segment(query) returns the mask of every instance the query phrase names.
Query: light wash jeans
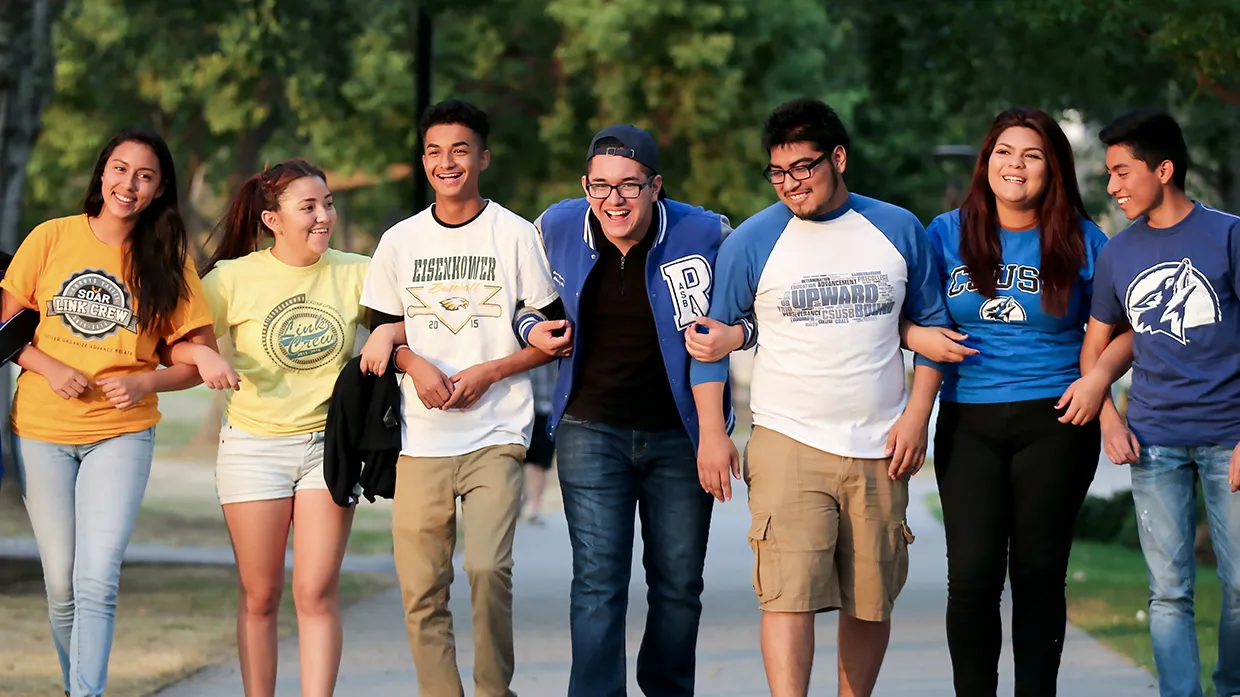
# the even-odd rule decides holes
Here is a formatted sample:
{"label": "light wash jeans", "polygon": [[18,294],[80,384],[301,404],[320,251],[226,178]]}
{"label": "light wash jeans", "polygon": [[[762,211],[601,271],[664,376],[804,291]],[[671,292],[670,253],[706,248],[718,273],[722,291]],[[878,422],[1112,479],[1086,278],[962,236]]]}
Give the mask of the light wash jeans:
{"label": "light wash jeans", "polygon": [[1213,679],[1219,697],[1240,694],[1240,494],[1233,494],[1227,479],[1232,447],[1220,446],[1186,447],[1142,446],[1139,463],[1131,467],[1132,491],[1138,520],[1140,540],[1150,579],[1149,623],[1161,697],[1201,697],[1200,664],[1194,613],[1196,498],[1196,477],[1201,478],[1212,542],[1218,559],[1217,572],[1222,584],[1222,607],[1218,631],[1218,660]]}
{"label": "light wash jeans", "polygon": [[65,688],[72,697],[96,697],[103,694],[114,631],[115,612],[122,557],[130,537],[150,473],[154,443],[154,428],[85,445],[63,445],[17,437],[18,475],[42,563],[47,594],[52,635],[62,669]]}

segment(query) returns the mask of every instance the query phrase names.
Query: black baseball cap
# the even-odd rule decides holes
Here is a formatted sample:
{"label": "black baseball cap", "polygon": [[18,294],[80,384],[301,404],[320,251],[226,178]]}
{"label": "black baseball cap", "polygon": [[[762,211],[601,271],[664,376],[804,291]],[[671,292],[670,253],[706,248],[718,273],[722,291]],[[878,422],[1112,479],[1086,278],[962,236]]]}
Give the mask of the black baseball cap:
{"label": "black baseball cap", "polygon": [[[645,130],[629,124],[621,124],[608,127],[595,134],[591,141],[586,160],[587,162],[596,155],[615,155],[631,159],[648,168],[654,174],[659,174],[658,157],[658,148],[652,136]],[[665,199],[667,195],[665,188],[660,190],[658,199]]]}
{"label": "black baseball cap", "polygon": [[634,160],[650,169],[653,173],[658,173],[658,150],[653,138],[648,132],[633,125],[623,124],[610,126],[596,133],[591,142],[587,157],[587,162],[596,155],[615,155]]}

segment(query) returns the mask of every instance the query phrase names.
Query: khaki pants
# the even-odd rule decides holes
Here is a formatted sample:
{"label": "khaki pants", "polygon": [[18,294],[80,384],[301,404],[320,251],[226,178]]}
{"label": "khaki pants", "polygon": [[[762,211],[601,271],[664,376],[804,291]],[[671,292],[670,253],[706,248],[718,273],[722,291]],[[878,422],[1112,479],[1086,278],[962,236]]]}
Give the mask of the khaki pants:
{"label": "khaki pants", "polygon": [[455,498],[460,497],[465,535],[464,569],[470,581],[475,650],[474,675],[477,697],[516,697],[509,687],[514,671],[512,608],[512,544],[519,511],[525,448],[520,445],[492,446],[451,458],[399,458],[393,510],[394,557],[401,587],[408,635],[418,679],[418,693],[424,697],[463,697],[464,693],[457,665],[452,616],[448,608],[449,589],[454,576],[453,557],[457,535]]}

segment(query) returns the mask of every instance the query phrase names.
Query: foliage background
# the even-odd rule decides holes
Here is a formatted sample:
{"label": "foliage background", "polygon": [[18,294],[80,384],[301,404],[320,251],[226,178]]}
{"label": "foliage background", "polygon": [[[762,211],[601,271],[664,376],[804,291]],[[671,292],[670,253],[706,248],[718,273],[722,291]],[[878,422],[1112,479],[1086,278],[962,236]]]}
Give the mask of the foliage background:
{"label": "foliage background", "polygon": [[[852,190],[907,206],[926,221],[952,205],[949,187],[966,183],[972,160],[931,156],[936,144],[977,144],[994,114],[1012,104],[1038,106],[1061,116],[1077,146],[1078,172],[1097,215],[1112,232],[1121,225],[1106,201],[1096,132],[1109,118],[1138,105],[1161,106],[1181,117],[1193,147],[1192,195],[1224,208],[1240,209],[1240,86],[1240,3],[1217,0],[964,0],[952,3],[786,0],[776,6],[761,0],[487,0],[429,6],[434,22],[432,98],[469,98],[491,114],[493,166],[484,179],[485,194],[531,218],[558,199],[578,195],[583,151],[593,131],[614,122],[631,122],[651,130],[659,141],[670,194],[728,215],[735,224],[774,200],[760,173],[765,161],[759,142],[762,119],[773,106],[797,96],[822,97],[841,112],[854,140],[847,179]],[[150,124],[166,134],[178,159],[184,207],[201,245],[234,187],[266,163],[302,155],[327,169],[342,213],[336,245],[368,253],[386,226],[415,211],[410,163],[415,154],[414,5],[383,0],[212,0],[67,0],[60,3],[54,29],[55,89],[28,169],[21,234],[42,220],[77,211],[90,167],[110,133],[128,124]]]}

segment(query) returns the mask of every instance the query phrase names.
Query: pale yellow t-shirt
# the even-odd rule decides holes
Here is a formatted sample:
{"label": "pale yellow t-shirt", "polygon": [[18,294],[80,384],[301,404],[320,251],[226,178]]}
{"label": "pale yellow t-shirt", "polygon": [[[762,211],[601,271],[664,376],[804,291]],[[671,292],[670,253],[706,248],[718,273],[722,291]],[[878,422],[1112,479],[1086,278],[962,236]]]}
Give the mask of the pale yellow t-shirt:
{"label": "pale yellow t-shirt", "polygon": [[153,331],[138,331],[136,300],[126,281],[124,247],[107,245],[96,237],[85,214],[50,220],[36,227],[20,245],[0,285],[26,307],[39,310],[41,317],[32,345],[82,374],[92,386],[77,398],[66,400],[55,393],[45,377],[26,370],[20,375],[10,417],[14,432],[24,438],[63,444],[87,444],[152,427],[160,420],[157,394],[149,394],[128,410],[117,410],[96,385],[99,379],[156,370],[160,362],[156,347],[161,339],[170,345],[197,328],[209,327],[212,320],[195,267],[188,259],[185,271],[190,296],[181,302],[166,325]]}
{"label": "pale yellow t-shirt", "polygon": [[233,367],[241,377],[240,390],[228,392],[226,417],[230,426],[261,436],[301,435],[325,429],[328,405],[338,374],[352,358],[357,327],[367,315],[359,300],[370,263],[369,257],[329,249],[315,264],[305,267],[290,266],[275,258],[269,250],[261,250],[238,259],[220,262],[202,281],[213,314],[216,337],[230,336],[235,352]]}

